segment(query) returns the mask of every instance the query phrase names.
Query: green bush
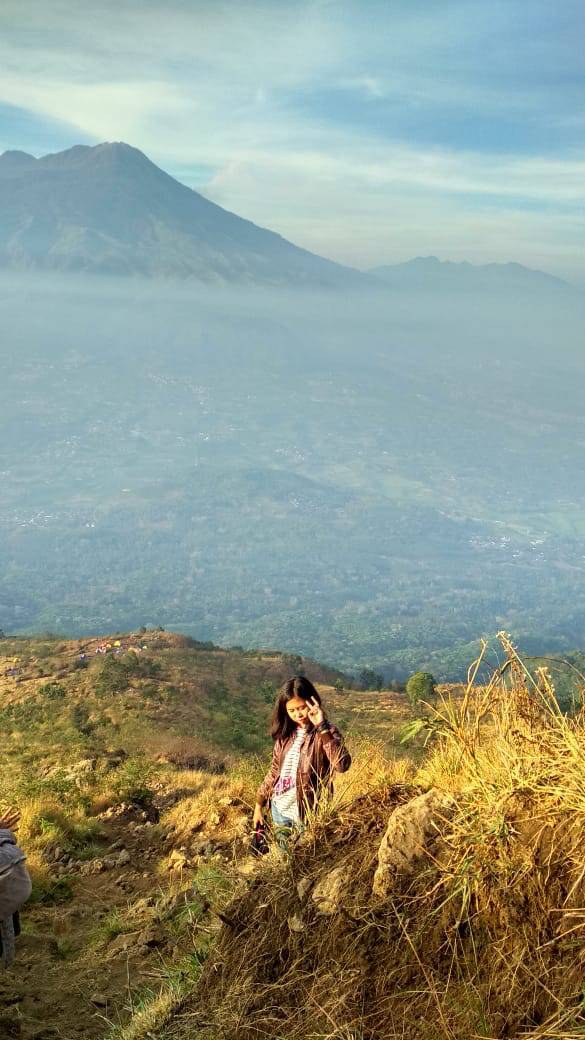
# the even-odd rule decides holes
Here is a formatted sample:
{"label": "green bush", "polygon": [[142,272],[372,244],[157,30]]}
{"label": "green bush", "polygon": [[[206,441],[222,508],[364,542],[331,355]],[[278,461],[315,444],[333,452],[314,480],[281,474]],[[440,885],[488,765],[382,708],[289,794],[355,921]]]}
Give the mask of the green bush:
{"label": "green bush", "polygon": [[436,683],[432,674],[427,672],[420,671],[411,676],[406,685],[406,695],[410,704],[414,706],[420,701],[432,701],[436,694]]}
{"label": "green bush", "polygon": [[149,786],[154,767],[150,762],[141,758],[131,758],[118,770],[112,786],[115,795],[119,802],[137,804],[147,808],[152,802],[153,794]]}
{"label": "green bush", "polygon": [[71,882],[67,877],[63,877],[56,879],[51,878],[41,879],[37,879],[33,878],[33,885],[30,903],[38,905],[54,905],[70,901],[73,897],[73,891]]}
{"label": "green bush", "polygon": [[61,684],[55,683],[47,683],[39,686],[39,694],[43,697],[45,697],[51,700],[63,699],[66,695],[65,687]]}

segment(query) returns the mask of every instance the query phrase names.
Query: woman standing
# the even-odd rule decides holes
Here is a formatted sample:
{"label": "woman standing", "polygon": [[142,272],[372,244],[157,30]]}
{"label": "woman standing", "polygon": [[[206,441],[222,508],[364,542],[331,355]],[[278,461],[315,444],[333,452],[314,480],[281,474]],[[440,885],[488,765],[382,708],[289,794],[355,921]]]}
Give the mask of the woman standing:
{"label": "woman standing", "polygon": [[333,772],[346,772],[352,761],[339,730],[326,719],[318,692],[308,679],[296,676],[290,679],[281,687],[274,706],[271,729],[274,745],[271,766],[258,791],[253,820],[255,828],[264,824],[264,807],[269,800],[274,826],[290,831],[299,828],[308,811],[314,809],[322,792],[331,793]]}

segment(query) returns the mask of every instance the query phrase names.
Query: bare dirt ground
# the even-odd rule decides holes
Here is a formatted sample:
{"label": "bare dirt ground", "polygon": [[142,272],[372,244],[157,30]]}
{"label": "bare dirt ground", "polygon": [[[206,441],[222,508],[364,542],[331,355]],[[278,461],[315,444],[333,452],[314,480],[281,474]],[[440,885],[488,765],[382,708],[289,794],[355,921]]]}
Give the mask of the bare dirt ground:
{"label": "bare dirt ground", "polygon": [[[169,872],[165,867],[172,847],[156,827],[131,812],[127,815],[103,819],[103,855],[79,867],[90,872],[84,875],[71,871],[71,898],[54,906],[25,905],[22,915],[22,935],[17,941],[17,959],[10,970],[0,972],[0,1038],[29,1040],[101,1040],[111,1032],[112,1027],[129,1019],[142,987],[156,988],[156,974],[165,960],[180,956],[184,952],[161,922],[157,904],[172,901],[187,883],[180,872]],[[122,916],[132,904],[132,931]],[[121,859],[128,862],[111,867]]]}

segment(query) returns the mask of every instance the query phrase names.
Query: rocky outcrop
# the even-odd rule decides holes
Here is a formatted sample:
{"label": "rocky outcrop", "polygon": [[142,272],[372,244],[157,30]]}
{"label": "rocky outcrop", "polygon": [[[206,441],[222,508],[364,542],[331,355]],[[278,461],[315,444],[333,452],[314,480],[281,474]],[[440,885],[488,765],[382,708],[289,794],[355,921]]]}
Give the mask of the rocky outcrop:
{"label": "rocky outcrop", "polygon": [[333,914],[339,909],[343,893],[347,886],[347,871],[344,864],[330,871],[322,877],[313,890],[311,898],[318,912],[322,914]]}
{"label": "rocky outcrop", "polygon": [[378,854],[378,865],[374,876],[372,892],[375,897],[386,898],[400,881],[412,877],[436,860],[442,844],[441,831],[445,821],[449,819],[453,810],[453,800],[434,788],[396,808],[390,817]]}

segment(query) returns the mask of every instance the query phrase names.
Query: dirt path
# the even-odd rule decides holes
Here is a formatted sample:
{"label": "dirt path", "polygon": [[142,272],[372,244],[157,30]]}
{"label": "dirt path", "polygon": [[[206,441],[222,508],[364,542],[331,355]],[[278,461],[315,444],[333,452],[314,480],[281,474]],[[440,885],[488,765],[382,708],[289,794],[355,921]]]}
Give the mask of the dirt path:
{"label": "dirt path", "polygon": [[[159,828],[140,818],[140,810],[102,820],[104,836],[97,859],[68,867],[56,864],[53,872],[69,880],[73,897],[54,906],[25,906],[22,916],[23,933],[17,942],[17,958],[10,971],[0,971],[0,1038],[31,1040],[102,1040],[110,1031],[112,1026],[128,1019],[133,996],[142,984],[156,988],[151,975],[161,963],[161,954],[172,957],[175,943],[157,921],[153,906],[169,886],[170,873],[158,873],[173,847]],[[128,932],[128,919],[122,916],[132,903],[135,928]]]}

